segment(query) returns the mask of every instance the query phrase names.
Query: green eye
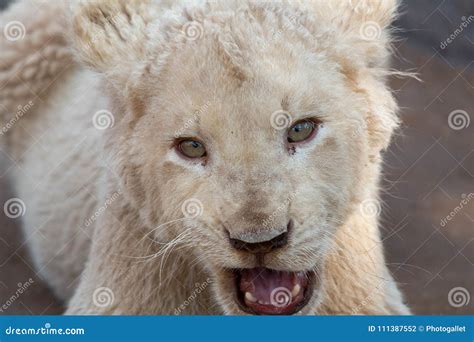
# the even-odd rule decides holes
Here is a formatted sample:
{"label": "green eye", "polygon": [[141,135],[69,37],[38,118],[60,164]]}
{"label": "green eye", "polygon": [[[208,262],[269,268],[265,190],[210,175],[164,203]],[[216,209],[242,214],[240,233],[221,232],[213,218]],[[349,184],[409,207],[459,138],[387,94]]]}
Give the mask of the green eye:
{"label": "green eye", "polygon": [[206,156],[206,150],[204,146],[201,142],[194,140],[183,140],[178,144],[178,148],[181,153],[182,154],[186,157],[195,159],[196,158],[201,158]]}
{"label": "green eye", "polygon": [[287,139],[289,143],[296,143],[306,141],[314,136],[313,132],[315,131],[316,127],[316,123],[312,121],[308,120],[305,120],[297,122],[292,126],[291,126],[289,130],[287,135]]}

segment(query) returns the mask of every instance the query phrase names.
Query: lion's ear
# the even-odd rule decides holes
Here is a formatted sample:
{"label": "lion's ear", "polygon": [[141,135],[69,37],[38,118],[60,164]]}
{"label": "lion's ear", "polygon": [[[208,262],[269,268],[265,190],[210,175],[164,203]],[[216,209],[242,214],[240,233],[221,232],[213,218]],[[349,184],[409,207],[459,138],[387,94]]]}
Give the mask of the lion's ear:
{"label": "lion's ear", "polygon": [[398,0],[335,0],[340,2],[340,6],[346,7],[348,14],[352,20],[347,22],[349,24],[355,24],[355,25],[369,21],[376,23],[383,29],[389,26],[397,15],[398,5]]}
{"label": "lion's ear", "polygon": [[394,129],[398,126],[397,105],[390,91],[386,85],[386,77],[390,59],[391,25],[397,14],[398,6],[398,0],[335,0],[321,1],[319,6],[313,10],[325,12],[319,14],[319,18],[326,18],[326,22],[335,35],[334,54],[340,60],[343,71],[355,88],[365,90],[367,105],[366,121],[370,137],[370,141],[373,151],[377,152],[387,147]]}
{"label": "lion's ear", "polygon": [[352,56],[353,61],[359,64],[364,64],[369,67],[374,66],[383,66],[387,60],[389,43],[390,43],[390,25],[397,16],[398,4],[397,0],[317,0],[310,3],[318,19],[326,24],[335,35],[339,46],[345,50],[340,52],[347,56]]}
{"label": "lion's ear", "polygon": [[385,77],[389,63],[391,36],[390,27],[398,12],[398,0],[340,0],[345,2],[346,10],[345,15],[346,31],[350,37],[355,59],[360,59],[355,63],[366,67],[367,73],[362,72],[357,81],[359,86],[367,90],[367,106],[368,112],[366,118],[371,145],[376,152],[388,147],[393,131],[399,125],[399,120],[396,114],[398,109],[397,105],[390,90],[386,86]]}
{"label": "lion's ear", "polygon": [[398,12],[398,0],[340,0],[342,4],[345,8],[341,17],[341,26],[351,38],[351,44],[354,48],[354,52],[358,53],[364,60],[367,67],[382,67],[386,66],[391,38],[390,26],[396,17]]}
{"label": "lion's ear", "polygon": [[391,40],[391,35],[390,28],[398,13],[398,0],[350,0],[350,13],[348,21],[350,25],[348,29],[352,31],[356,36],[359,47],[364,53],[366,58],[366,62],[368,66],[385,66],[388,59],[386,54]]}
{"label": "lion's ear", "polygon": [[75,2],[71,7],[73,44],[77,52],[78,58],[86,65],[99,72],[108,74],[113,77],[127,77],[127,73],[132,72],[132,68],[145,60],[146,56],[147,26],[151,18],[149,5],[152,0],[88,0]]}

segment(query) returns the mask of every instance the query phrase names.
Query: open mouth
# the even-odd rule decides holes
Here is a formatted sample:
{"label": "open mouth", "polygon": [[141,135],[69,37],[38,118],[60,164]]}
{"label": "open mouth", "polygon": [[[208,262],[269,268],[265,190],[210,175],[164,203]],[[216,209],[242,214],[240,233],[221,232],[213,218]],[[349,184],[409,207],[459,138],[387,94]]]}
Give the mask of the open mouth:
{"label": "open mouth", "polygon": [[310,301],[314,287],[314,274],[310,272],[300,272],[280,271],[259,267],[250,269],[234,270],[237,298],[237,302],[240,308],[247,313],[259,315],[292,315],[302,309]]}

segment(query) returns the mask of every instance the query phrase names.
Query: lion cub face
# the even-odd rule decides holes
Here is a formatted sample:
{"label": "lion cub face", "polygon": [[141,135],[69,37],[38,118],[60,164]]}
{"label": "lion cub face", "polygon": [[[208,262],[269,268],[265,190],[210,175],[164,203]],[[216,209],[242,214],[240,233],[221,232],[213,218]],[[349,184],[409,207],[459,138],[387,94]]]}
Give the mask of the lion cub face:
{"label": "lion cub face", "polygon": [[[281,26],[281,21],[270,22],[271,16],[280,15],[284,21],[300,16],[299,12],[273,12],[273,8],[249,7],[246,11],[226,14],[224,18],[202,17],[197,21],[185,19],[182,32],[155,37],[163,44],[143,42],[149,48],[127,80],[124,94],[116,88],[109,92],[123,118],[113,134],[115,153],[119,154],[122,180],[130,199],[141,211],[148,227],[154,230],[157,240],[182,244],[192,260],[197,258],[214,280],[214,293],[223,310],[228,313],[283,314],[306,312],[321,300],[321,289],[324,284],[324,262],[331,248],[335,233],[364,195],[362,184],[365,174],[376,168],[383,134],[389,136],[395,120],[375,116],[375,107],[383,115],[394,107],[391,97],[381,82],[367,70],[354,70],[360,61],[344,58],[330,41],[331,35],[318,41],[312,34],[311,25],[303,23]],[[197,25],[198,38],[189,39],[185,33],[185,25]]]}

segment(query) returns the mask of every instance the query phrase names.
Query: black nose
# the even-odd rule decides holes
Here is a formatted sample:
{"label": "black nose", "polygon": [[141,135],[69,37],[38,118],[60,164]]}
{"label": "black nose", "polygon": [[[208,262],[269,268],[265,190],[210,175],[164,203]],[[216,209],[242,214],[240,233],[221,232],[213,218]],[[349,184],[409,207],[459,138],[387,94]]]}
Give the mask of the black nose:
{"label": "black nose", "polygon": [[286,245],[288,242],[289,229],[291,224],[290,222],[284,230],[284,232],[274,237],[269,240],[256,242],[251,243],[237,238],[232,238],[229,236],[230,243],[234,248],[238,250],[256,254],[268,253],[274,250],[282,247]]}

